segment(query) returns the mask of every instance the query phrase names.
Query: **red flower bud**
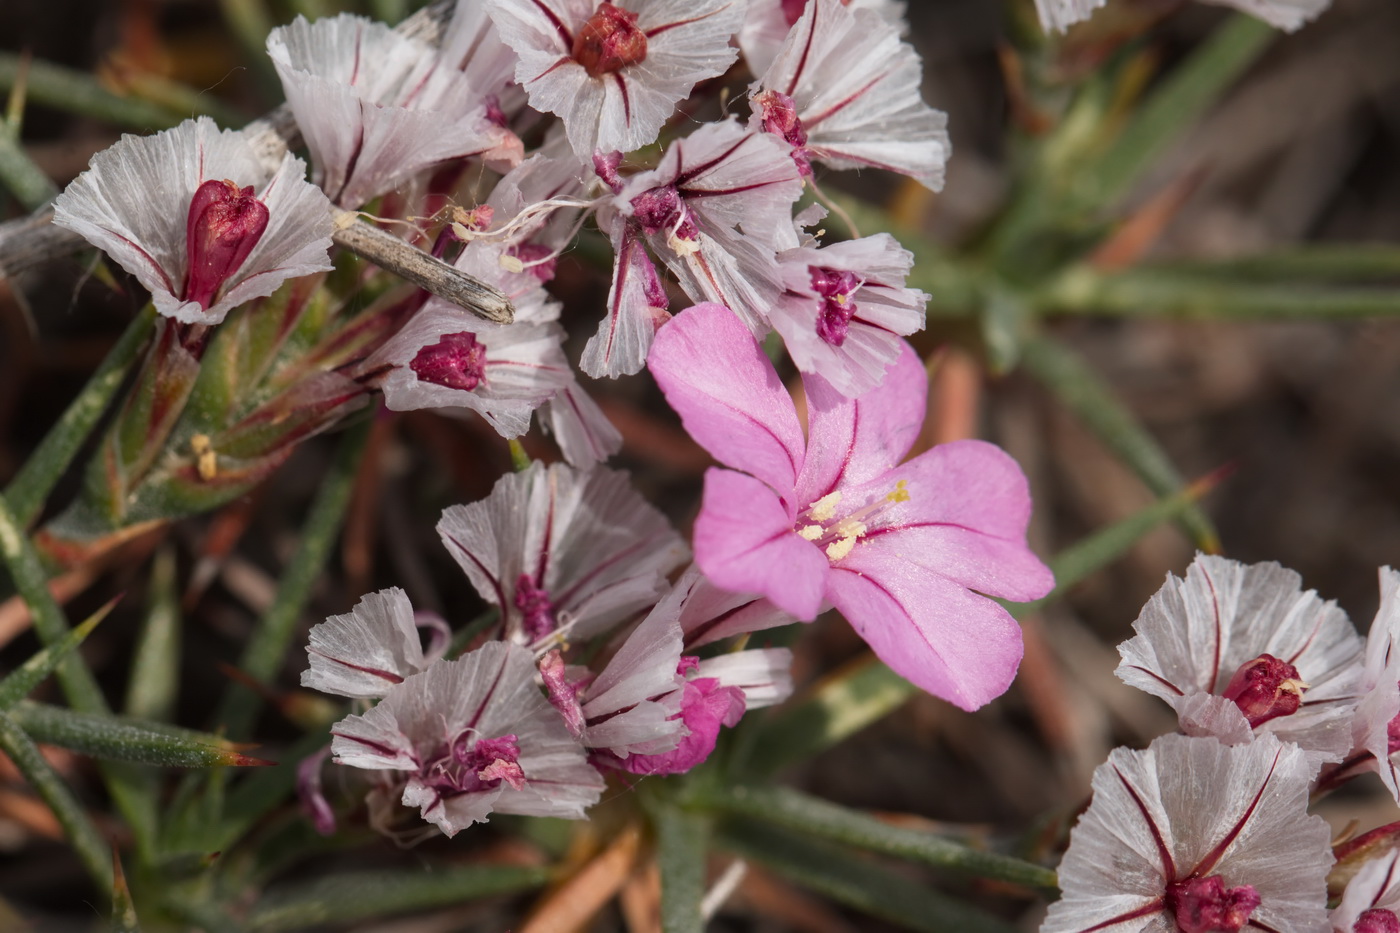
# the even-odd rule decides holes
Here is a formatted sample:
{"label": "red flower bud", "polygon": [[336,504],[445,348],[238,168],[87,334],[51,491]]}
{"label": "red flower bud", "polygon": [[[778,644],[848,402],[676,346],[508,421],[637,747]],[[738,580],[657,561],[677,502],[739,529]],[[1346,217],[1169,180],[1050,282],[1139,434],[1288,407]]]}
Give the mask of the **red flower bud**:
{"label": "red flower bud", "polygon": [[647,53],[647,36],[635,24],[638,14],[615,6],[609,2],[603,2],[578,32],[573,43],[572,56],[594,78],[618,71],[625,67],[645,60]]}
{"label": "red flower bud", "polygon": [[208,180],[199,187],[192,198],[187,217],[187,273],[183,298],[197,303],[205,310],[215,303],[216,294],[225,281],[234,274],[247,258],[267,228],[270,216],[267,207],[253,195],[253,187],[240,188],[230,180]]}

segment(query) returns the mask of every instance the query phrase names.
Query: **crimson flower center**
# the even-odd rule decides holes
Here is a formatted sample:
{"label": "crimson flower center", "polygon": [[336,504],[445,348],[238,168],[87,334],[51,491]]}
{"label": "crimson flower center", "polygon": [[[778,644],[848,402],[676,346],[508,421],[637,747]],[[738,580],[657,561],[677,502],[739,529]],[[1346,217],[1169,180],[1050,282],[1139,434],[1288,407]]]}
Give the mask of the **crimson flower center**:
{"label": "crimson flower center", "polygon": [[773,90],[764,90],[754,100],[763,115],[763,127],[765,131],[780,137],[793,147],[791,155],[802,176],[809,177],[813,174],[810,157],[805,147],[808,141],[808,136],[797,113],[795,102],[791,97]]}
{"label": "crimson flower center", "polygon": [[1352,933],[1400,933],[1400,919],[1394,911],[1382,908],[1373,908],[1365,911],[1360,914],[1353,926]]}
{"label": "crimson flower center", "polygon": [[230,180],[209,180],[201,184],[192,197],[187,216],[187,272],[183,298],[208,310],[221,286],[240,268],[264,233],[269,223],[269,210],[255,197],[252,186],[241,188]]}
{"label": "crimson flower center", "polygon": [[521,574],[516,581],[514,603],[523,615],[522,623],[525,633],[532,642],[545,637],[555,631],[557,624],[554,607],[546,590],[537,586],[528,574]]}
{"label": "crimson flower center", "polygon": [[1224,697],[1234,702],[1245,716],[1252,729],[1275,718],[1291,715],[1300,708],[1302,696],[1308,685],[1302,681],[1296,666],[1268,654],[1264,654],[1240,666],[1223,692]]}
{"label": "crimson flower center", "polygon": [[847,338],[850,322],[858,308],[851,296],[863,283],[851,272],[809,265],[808,269],[813,289],[821,301],[816,324],[816,332],[821,339],[832,346],[841,347]]}
{"label": "crimson flower center", "polygon": [[1251,915],[1261,902],[1260,896],[1250,884],[1227,889],[1222,878],[1216,875],[1203,878],[1193,878],[1171,884],[1166,891],[1167,906],[1181,933],[1238,933],[1249,920]]}
{"label": "crimson flower center", "polygon": [[495,789],[503,780],[518,791],[525,785],[525,774],[519,763],[518,737],[512,733],[493,739],[483,739],[471,744],[471,731],[464,731],[442,748],[423,768],[423,780],[445,798],[461,794]]}
{"label": "crimson flower center", "polygon": [[449,388],[467,391],[473,390],[483,381],[486,362],[486,347],[470,332],[444,335],[437,343],[423,347],[409,365],[420,381],[436,384]]}
{"label": "crimson flower center", "polygon": [[647,36],[636,25],[637,13],[617,7],[609,2],[603,2],[577,33],[574,40],[571,55],[594,78],[619,71],[628,66],[644,61],[647,54]]}

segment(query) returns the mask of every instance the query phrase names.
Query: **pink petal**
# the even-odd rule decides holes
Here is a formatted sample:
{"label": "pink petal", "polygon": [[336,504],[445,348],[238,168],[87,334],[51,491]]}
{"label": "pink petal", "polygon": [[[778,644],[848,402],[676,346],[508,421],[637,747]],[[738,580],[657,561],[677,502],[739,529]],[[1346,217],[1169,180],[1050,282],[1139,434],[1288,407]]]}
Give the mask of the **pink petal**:
{"label": "pink petal", "polygon": [[924,420],[927,386],[926,371],[916,355],[905,343],[898,359],[891,365],[882,382],[857,400],[849,400],[818,375],[804,378],[808,402],[810,427],[807,456],[799,485],[798,502],[812,503],[842,485],[862,483],[886,473],[904,458],[915,440]]}
{"label": "pink petal", "polygon": [[1013,680],[1023,651],[1020,629],[1003,607],[943,577],[911,564],[858,546],[852,554],[833,569],[828,579],[827,596],[884,662],[909,682],[966,710],[975,710],[1003,693]]}
{"label": "pink petal", "polygon": [[703,506],[694,528],[694,546],[697,565],[719,587],[736,592],[761,593],[782,609],[810,622],[820,610],[824,583],[830,564],[819,549],[792,531],[794,514],[772,491],[753,478],[735,472],[712,468],[706,473]]}
{"label": "pink petal", "polygon": [[786,497],[794,487],[803,459],[803,437],[793,403],[768,359],[744,325],[723,306],[702,303],[683,312],[657,334],[647,363],[672,408],[679,413],[687,432],[723,464],[752,474]]}

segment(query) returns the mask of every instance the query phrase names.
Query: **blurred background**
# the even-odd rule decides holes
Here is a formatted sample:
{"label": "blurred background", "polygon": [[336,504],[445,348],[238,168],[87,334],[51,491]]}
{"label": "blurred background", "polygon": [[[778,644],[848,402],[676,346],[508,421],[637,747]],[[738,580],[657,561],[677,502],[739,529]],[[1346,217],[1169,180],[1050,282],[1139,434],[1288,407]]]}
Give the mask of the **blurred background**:
{"label": "blurred background", "polygon": [[[1244,561],[1278,560],[1346,609],[1363,632],[1376,608],[1376,567],[1400,562],[1400,320],[1321,293],[1314,299],[1249,305],[1183,301],[1171,307],[1058,308],[1037,327],[1086,363],[1187,479],[1218,477],[1203,503],[1225,555]],[[1339,0],[1314,25],[1276,39],[1206,112],[1176,137],[1103,220],[1110,234],[1091,246],[1099,267],[1204,261],[1286,294],[1311,255],[1293,249],[1400,243],[1400,6],[1390,0]],[[1025,834],[1069,816],[1086,795],[1089,774],[1116,744],[1141,745],[1175,725],[1165,706],[1115,680],[1116,646],[1168,571],[1182,572],[1197,546],[1183,529],[1167,523],[1059,600],[1025,619],[1028,654],[1010,694],[973,716],[923,696],[784,777],[785,781],[842,804],[889,812],[913,826],[932,819]],[[954,151],[941,195],[872,174],[835,176],[828,184],[879,206],[944,260],[976,255],[1026,185],[1028,156],[1070,111],[1075,91],[1106,67],[1141,94],[1191,56],[1233,14],[1216,6],[1160,0],[1118,0],[1060,42],[1039,36],[1030,4],[969,0],[911,2],[911,40],[925,56],[925,100],[948,113]],[[235,126],[277,105],[281,93],[260,45],[266,30],[300,12],[325,15],[343,7],[329,0],[7,0],[0,4],[0,48],[97,76],[101,86],[182,112],[196,106]],[[986,327],[970,323],[930,284],[930,329],[915,341],[933,368],[929,441],[977,434],[1005,446],[1025,467],[1035,493],[1032,546],[1047,556],[1154,503],[1156,492],[1044,380],[997,353]],[[480,423],[416,413],[376,424],[337,558],[317,590],[305,627],[379,586],[404,585],[416,603],[463,623],[479,606],[431,530],[442,506],[481,497],[510,462],[504,443]],[[184,594],[188,725],[203,723],[253,618],[266,607],[330,448],[318,438],[253,495],[169,532]],[[0,283],[0,483],[11,477],[145,300],[132,279],[95,275],[91,254],[59,260]],[[38,925],[87,922],[69,895],[83,880],[47,815],[0,761],[0,895]],[[706,457],[681,432],[645,377],[591,386],[627,439],[618,465],[634,470],[641,490],[683,525],[692,518]],[[130,597],[86,646],[100,672],[107,654],[116,691],[155,540],[139,541],[62,577],[76,619],[124,589]],[[742,885],[716,929],[836,931],[885,928],[757,870]],[[31,96],[23,115],[23,147],[60,187],[121,133],[115,123]],[[357,862],[536,858],[504,819],[486,828],[404,853],[386,843],[326,857]],[[599,269],[578,256],[563,263],[555,292],[567,301],[565,323],[581,348],[607,290]],[[865,647],[841,619],[823,618],[796,645],[800,684],[838,667]],[[376,930],[503,929],[514,907],[496,901]],[[1324,812],[1357,816],[1365,829],[1397,817],[1378,783],[1366,783]],[[0,603],[1,656],[16,662],[36,649],[22,606]],[[991,889],[981,896],[1033,930],[1037,911]],[[404,0],[365,1],[352,9],[394,20],[409,11]],[[1400,262],[1367,269],[1368,286],[1400,285]],[[272,747],[294,731],[274,714],[261,727]],[[81,776],[88,762],[60,754],[60,767]],[[72,496],[77,477],[67,477],[53,502]],[[0,198],[6,219],[23,215],[14,201]],[[9,56],[0,72],[13,85],[17,59]],[[595,929],[616,929],[619,915],[605,914]],[[284,684],[293,685],[300,658],[291,658]],[[552,457],[548,441],[534,440],[531,451]]]}

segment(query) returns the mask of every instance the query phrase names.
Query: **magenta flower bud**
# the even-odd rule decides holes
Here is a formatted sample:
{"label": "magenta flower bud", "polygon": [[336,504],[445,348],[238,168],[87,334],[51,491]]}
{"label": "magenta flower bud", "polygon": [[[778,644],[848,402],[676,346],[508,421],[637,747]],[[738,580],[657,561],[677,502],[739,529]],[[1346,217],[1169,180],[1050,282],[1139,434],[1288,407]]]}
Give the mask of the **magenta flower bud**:
{"label": "magenta flower bud", "polygon": [[516,590],[513,601],[522,614],[522,625],[526,634],[531,641],[542,639],[552,633],[556,627],[556,620],[553,607],[548,592],[536,586],[529,574],[521,573],[516,582]]}
{"label": "magenta flower bud", "polygon": [[409,365],[419,380],[458,390],[470,391],[476,388],[483,380],[486,363],[486,348],[471,331],[445,335],[436,343],[423,347]]}
{"label": "magenta flower bud", "polygon": [[232,181],[211,179],[204,182],[193,195],[187,217],[187,277],[183,298],[197,303],[206,310],[212,305],[219,289],[242,265],[267,228],[270,215],[267,207],[255,197],[253,186],[241,188]]}
{"label": "magenta flower bud", "polygon": [[856,305],[851,296],[862,284],[854,274],[848,271],[809,266],[812,288],[823,301],[816,322],[816,332],[823,341],[836,347],[842,346],[846,339],[850,323],[856,311]]}
{"label": "magenta flower bud", "polygon": [[590,77],[597,78],[645,61],[647,53],[647,36],[636,24],[638,13],[621,9],[608,2],[603,2],[577,33],[572,46],[572,56],[585,70]]}
{"label": "magenta flower bud", "polygon": [[1224,698],[1234,701],[1253,728],[1278,717],[1291,715],[1299,709],[1303,692],[1309,686],[1303,682],[1296,667],[1269,654],[1264,654],[1239,666],[1223,693]]}
{"label": "magenta flower bud", "polygon": [[1352,933],[1400,933],[1400,919],[1394,911],[1381,908],[1375,908],[1364,911],[1357,919],[1352,929]]}
{"label": "magenta flower bud", "polygon": [[1167,903],[1182,933],[1239,933],[1262,900],[1254,887],[1246,884],[1228,889],[1219,875],[1203,878],[1194,878],[1173,884],[1167,890]]}

